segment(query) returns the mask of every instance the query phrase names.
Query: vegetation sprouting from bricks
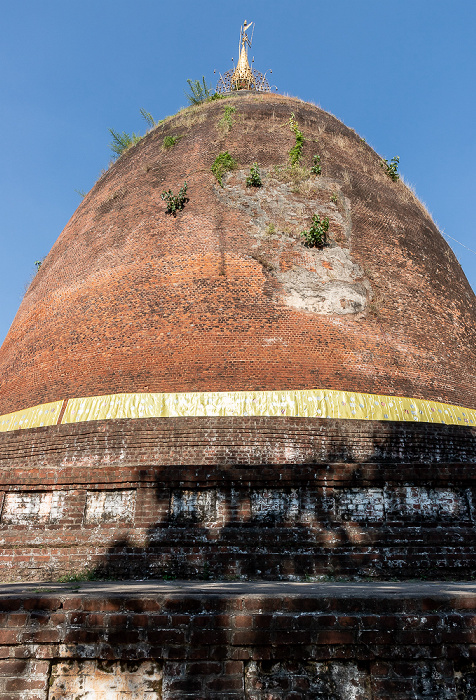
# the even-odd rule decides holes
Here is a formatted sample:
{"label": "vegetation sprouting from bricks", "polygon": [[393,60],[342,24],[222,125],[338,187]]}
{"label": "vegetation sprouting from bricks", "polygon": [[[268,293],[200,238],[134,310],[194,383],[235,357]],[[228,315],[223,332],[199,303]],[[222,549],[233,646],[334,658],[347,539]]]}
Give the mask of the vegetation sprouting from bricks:
{"label": "vegetation sprouting from bricks", "polygon": [[251,166],[249,175],[246,179],[246,187],[262,187],[262,182],[261,175],[257,164],[256,162]]}
{"label": "vegetation sprouting from bricks", "polygon": [[297,165],[301,159],[304,142],[304,135],[302,131],[298,127],[297,121],[293,112],[289,120],[289,125],[291,130],[295,135],[295,145],[290,149],[289,156],[290,162],[292,166]]}
{"label": "vegetation sprouting from bricks", "polygon": [[394,181],[399,181],[400,177],[398,173],[399,161],[399,156],[394,156],[389,163],[386,159],[382,159],[380,163],[382,168],[385,170],[387,175]]}
{"label": "vegetation sprouting from bricks", "polygon": [[227,150],[218,154],[212,166],[211,170],[221,187],[223,187],[223,181],[222,179],[226,172],[230,171],[236,168],[237,164],[233,158]]}
{"label": "vegetation sprouting from bricks", "polygon": [[236,108],[228,104],[224,109],[224,113],[218,124],[219,128],[225,133],[228,133],[231,129],[233,125],[233,116],[236,112]]}
{"label": "vegetation sprouting from bricks", "polygon": [[316,175],[320,175],[322,171],[320,160],[321,160],[319,155],[314,155],[313,160],[313,164],[311,168],[311,173]]}
{"label": "vegetation sprouting from bricks", "polygon": [[305,240],[305,245],[308,247],[324,247],[327,243],[327,234],[329,227],[329,220],[326,216],[321,222],[319,215],[314,215],[312,221],[311,227],[308,231],[304,231],[300,234]]}
{"label": "vegetation sprouting from bricks", "polygon": [[174,146],[182,137],[181,135],[170,135],[164,137],[162,145],[163,149],[166,150]]}
{"label": "vegetation sprouting from bricks", "polygon": [[209,102],[225,97],[216,93],[212,92],[212,88],[206,84],[205,76],[202,76],[202,81],[186,79],[190,89],[190,93],[185,92],[185,95],[190,105],[198,105],[204,102]]}
{"label": "vegetation sprouting from bricks", "polygon": [[[109,131],[113,138],[112,142],[110,144],[111,151],[115,160],[131,147],[138,143],[144,136],[134,133],[130,134],[124,131],[121,133],[109,127]],[[156,126],[161,122],[154,119],[151,114],[143,109],[140,109],[141,115],[147,123],[150,129]]]}
{"label": "vegetation sprouting from bricks", "polygon": [[118,132],[111,128],[108,129],[113,138],[112,142],[110,143],[110,147],[113,154],[113,158],[115,159],[119,158],[122,154],[132,146],[136,144],[141,140],[142,136],[134,133],[130,134],[126,132]]}
{"label": "vegetation sprouting from bricks", "polygon": [[177,195],[174,195],[171,189],[164,191],[161,195],[161,197],[167,204],[166,214],[172,214],[175,218],[177,211],[183,210],[185,203],[189,201],[186,196],[187,188],[187,182],[185,181],[183,186],[180,189]]}

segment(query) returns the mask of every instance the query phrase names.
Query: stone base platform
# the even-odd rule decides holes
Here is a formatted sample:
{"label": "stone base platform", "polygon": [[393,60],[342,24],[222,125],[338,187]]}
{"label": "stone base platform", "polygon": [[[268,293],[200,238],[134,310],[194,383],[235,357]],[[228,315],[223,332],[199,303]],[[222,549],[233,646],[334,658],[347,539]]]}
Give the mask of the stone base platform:
{"label": "stone base platform", "polygon": [[243,698],[249,700],[295,700],[314,697],[329,700],[475,699],[476,695],[476,583],[464,582],[337,582],[333,583],[253,582],[200,582],[172,581],[97,582],[58,584],[3,584],[0,589],[0,700],[58,700],[63,699],[154,700]]}

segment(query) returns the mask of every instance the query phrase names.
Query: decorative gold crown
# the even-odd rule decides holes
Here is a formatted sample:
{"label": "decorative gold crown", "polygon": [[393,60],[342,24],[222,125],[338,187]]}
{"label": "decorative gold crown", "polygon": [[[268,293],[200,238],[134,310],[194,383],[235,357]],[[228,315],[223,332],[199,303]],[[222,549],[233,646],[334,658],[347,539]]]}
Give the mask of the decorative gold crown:
{"label": "decorative gold crown", "polygon": [[271,88],[266,78],[266,74],[263,74],[251,68],[248,59],[248,49],[251,45],[253,37],[254,27],[250,38],[247,33],[254,22],[249,23],[245,20],[240,32],[239,59],[236,67],[221,75],[216,87],[216,93],[227,93],[240,90],[251,90],[263,92],[270,92]]}

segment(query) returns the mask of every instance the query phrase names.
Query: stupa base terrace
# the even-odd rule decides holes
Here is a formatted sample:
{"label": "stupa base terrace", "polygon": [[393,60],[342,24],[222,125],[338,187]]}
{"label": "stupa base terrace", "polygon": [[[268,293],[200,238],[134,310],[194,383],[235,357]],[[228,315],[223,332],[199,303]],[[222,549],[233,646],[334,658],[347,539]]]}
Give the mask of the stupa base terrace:
{"label": "stupa base terrace", "polygon": [[280,417],[191,417],[93,421],[0,433],[2,581],[56,580],[60,577],[230,579],[304,580],[308,577],[357,576],[379,579],[414,577],[473,579],[476,568],[475,539],[475,427],[440,424]]}
{"label": "stupa base terrace", "polygon": [[340,700],[474,699],[476,691],[476,633],[473,626],[476,612],[476,583],[304,583],[148,581],[144,582],[53,584],[5,584],[0,587],[1,640],[0,655],[0,697],[12,700],[58,700],[62,698],[111,698],[152,700],[245,698],[252,700],[321,698]]}
{"label": "stupa base terrace", "polygon": [[[476,585],[467,579],[474,579],[474,491],[475,431],[474,427],[424,423],[244,416],[238,417],[116,419],[16,430],[0,435],[3,505],[0,522],[3,534],[0,598],[0,700],[61,700],[74,698],[126,700],[149,700],[242,698],[246,700],[385,700],[475,698],[476,688]],[[428,584],[424,579],[448,579]]]}

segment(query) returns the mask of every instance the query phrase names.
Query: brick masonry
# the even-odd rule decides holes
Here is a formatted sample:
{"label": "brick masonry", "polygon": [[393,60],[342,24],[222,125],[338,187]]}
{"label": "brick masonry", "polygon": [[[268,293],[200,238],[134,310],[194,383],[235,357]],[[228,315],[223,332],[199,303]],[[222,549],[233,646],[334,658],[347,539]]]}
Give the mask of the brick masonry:
{"label": "brick masonry", "polygon": [[65,574],[144,578],[156,577],[301,579],[330,576],[359,576],[380,578],[413,576],[416,568],[421,576],[471,578],[476,570],[474,546],[476,496],[475,473],[475,428],[424,424],[284,418],[185,418],[102,421],[21,431],[0,435],[0,575],[3,580],[56,580]]}
{"label": "brick masonry", "polygon": [[446,586],[397,584],[377,587],[373,584],[299,584],[300,590],[272,590],[243,588],[241,584],[226,584],[222,590],[214,584],[174,591],[172,584],[154,583],[135,591],[130,584],[83,584],[79,592],[64,586],[42,588],[42,592],[4,587],[0,592],[0,700],[56,700],[79,697],[91,700],[106,696],[110,700],[161,700],[242,698],[248,700],[297,700],[315,698],[330,700],[439,700],[472,700],[476,691],[476,597],[473,583]]}
{"label": "brick masonry", "polygon": [[[434,399],[471,408],[476,407],[475,297],[456,259],[420,203],[402,182],[392,182],[383,172],[378,155],[353,131],[315,106],[277,95],[237,96],[180,113],[150,133],[106,172],[79,206],[33,280],[0,352],[0,414],[59,399],[124,392],[154,392],[324,388]],[[305,135],[302,165],[309,169],[316,151],[321,155],[323,174],[294,184],[276,179],[276,169],[286,164],[294,139],[288,123],[292,111]],[[321,252],[303,247],[300,232],[308,228],[315,212],[330,219],[331,245]],[[176,218],[166,215],[160,192],[171,187],[175,193],[186,179],[190,201]],[[219,152],[228,150],[240,164],[221,189],[209,170]],[[262,189],[245,188],[245,174],[255,160],[263,171],[265,185]],[[236,107],[233,126],[227,133],[219,127],[225,104]],[[162,149],[163,138],[175,134],[183,136],[172,149]]]}
{"label": "brick masonry", "polygon": [[[396,596],[384,595],[378,585],[342,595],[336,589],[301,588],[295,596],[273,588],[270,580],[348,577],[407,578],[416,575],[474,579],[476,429],[456,426],[306,419],[245,417],[109,420],[0,434],[0,578],[44,582],[0,595],[0,700],[57,700],[70,697],[153,700],[241,698],[252,700],[294,700],[313,697],[332,700],[475,699],[475,591],[458,595],[456,582],[423,595],[401,588]],[[0,414],[59,399],[114,393],[326,388],[432,399],[476,407],[475,298],[454,256],[420,203],[402,182],[392,183],[382,171],[379,157],[354,132],[320,109],[293,99],[267,95],[230,98],[236,109],[232,129],[219,129],[224,106],[219,102],[183,112],[158,127],[126,154],[99,180],[70,220],[30,286],[0,353]],[[49,587],[44,580],[84,575],[173,579],[175,589],[134,594],[126,584],[114,594],[82,583]],[[322,177],[287,181],[282,169],[294,140],[287,122],[293,111],[305,136],[303,165],[309,168],[316,150],[321,155]],[[304,248],[300,235],[316,212],[330,217],[330,246],[321,252]],[[160,192],[170,187],[176,191],[187,179],[190,201],[176,219],[165,214]],[[209,171],[217,153],[228,149],[240,164],[221,190]],[[211,579],[254,579],[249,590],[205,593]],[[266,185],[258,192],[247,191],[243,179],[254,160],[261,167]],[[183,136],[171,150],[161,148],[164,135]],[[176,577],[202,579],[192,594]]]}

